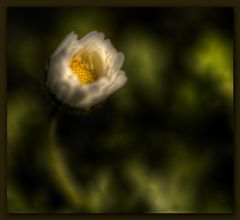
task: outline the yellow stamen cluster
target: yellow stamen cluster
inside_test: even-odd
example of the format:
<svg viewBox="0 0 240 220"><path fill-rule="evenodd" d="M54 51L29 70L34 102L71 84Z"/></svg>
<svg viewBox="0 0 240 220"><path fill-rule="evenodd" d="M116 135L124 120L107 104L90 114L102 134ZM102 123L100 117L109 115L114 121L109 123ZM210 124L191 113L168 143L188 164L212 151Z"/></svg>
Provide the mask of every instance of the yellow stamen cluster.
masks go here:
<svg viewBox="0 0 240 220"><path fill-rule="evenodd" d="M96 74L91 70L88 63L84 62L80 62L79 60L75 59L73 59L70 64L70 66L75 74L76 74L81 84L86 84L94 82L97 78Z"/></svg>

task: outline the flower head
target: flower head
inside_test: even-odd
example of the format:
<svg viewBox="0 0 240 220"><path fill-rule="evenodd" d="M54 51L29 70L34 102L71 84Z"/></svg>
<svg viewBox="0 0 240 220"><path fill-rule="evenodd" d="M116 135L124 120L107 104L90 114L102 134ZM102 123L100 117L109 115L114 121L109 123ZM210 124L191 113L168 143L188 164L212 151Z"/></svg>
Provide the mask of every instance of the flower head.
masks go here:
<svg viewBox="0 0 240 220"><path fill-rule="evenodd" d="M87 35L78 41L77 36L74 32L69 33L61 43L53 54L50 59L48 72L47 75L47 86L51 93L62 103L71 107L79 109L87 109L101 102L114 92L120 88L126 83L127 79L125 72L121 70L124 59L124 55L116 50L108 39L104 39L104 34L99 32L94 31L87 34Z"/></svg>

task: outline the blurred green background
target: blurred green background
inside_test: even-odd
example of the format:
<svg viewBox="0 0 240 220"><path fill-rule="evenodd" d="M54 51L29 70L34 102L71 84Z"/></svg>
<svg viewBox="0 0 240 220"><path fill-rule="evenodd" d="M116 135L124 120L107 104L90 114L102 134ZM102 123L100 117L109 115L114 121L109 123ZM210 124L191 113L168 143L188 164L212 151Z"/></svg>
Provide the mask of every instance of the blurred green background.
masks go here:
<svg viewBox="0 0 240 220"><path fill-rule="evenodd" d="M8 186L8 211L14 213L74 213L79 212L134 213L231 213L233 209L233 8L134 8L113 8L109 7L89 8L22 8L7 8L7 82ZM117 49L125 54L124 69L128 78L127 84L111 96L99 107L88 113L82 114L74 114L62 111L58 112L55 135L49 135L51 123L50 113L55 104L47 95L43 82L49 58L61 41L69 32L74 31L81 37L93 30L102 31Z"/></svg>

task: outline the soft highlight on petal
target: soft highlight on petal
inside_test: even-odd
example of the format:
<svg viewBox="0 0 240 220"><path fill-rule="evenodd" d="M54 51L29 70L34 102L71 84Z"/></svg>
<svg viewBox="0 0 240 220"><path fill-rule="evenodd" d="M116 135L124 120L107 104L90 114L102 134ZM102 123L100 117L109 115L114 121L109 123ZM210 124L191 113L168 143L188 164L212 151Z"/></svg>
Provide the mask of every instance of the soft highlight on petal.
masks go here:
<svg viewBox="0 0 240 220"><path fill-rule="evenodd" d="M63 50L67 47L73 42L77 40L77 33L76 35L73 31L71 32L70 32L60 44L57 48L52 56L54 56L61 52Z"/></svg>

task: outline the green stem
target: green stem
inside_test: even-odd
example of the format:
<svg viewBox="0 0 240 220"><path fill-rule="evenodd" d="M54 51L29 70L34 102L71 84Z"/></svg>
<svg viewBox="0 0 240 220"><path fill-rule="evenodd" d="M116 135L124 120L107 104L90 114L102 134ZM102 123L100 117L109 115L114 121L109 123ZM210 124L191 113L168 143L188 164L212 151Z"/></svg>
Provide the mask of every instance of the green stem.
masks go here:
<svg viewBox="0 0 240 220"><path fill-rule="evenodd" d="M56 136L57 120L57 111L53 110L56 112L53 114L51 114L50 124L49 131L49 141L50 141L48 149L49 153L49 169L51 177L54 182L62 194L65 199L67 200L70 205L77 209L79 209L83 207L85 203L83 193L80 188L80 184L75 181L68 167L67 167L63 152L62 151L60 145L57 140Z"/></svg>

